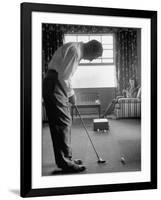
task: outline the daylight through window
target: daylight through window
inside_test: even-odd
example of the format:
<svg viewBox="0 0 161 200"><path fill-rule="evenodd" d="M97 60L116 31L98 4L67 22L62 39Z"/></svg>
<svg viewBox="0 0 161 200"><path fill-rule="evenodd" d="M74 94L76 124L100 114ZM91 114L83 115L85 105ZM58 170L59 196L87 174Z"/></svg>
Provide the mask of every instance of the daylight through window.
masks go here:
<svg viewBox="0 0 161 200"><path fill-rule="evenodd" d="M114 38L114 34L65 34L64 39L64 43L71 42L87 42L93 39L94 39L102 43L103 48L103 52L102 57L99 57L99 58L92 61L84 60L82 59L79 64L78 68L72 79L72 82L73 88L95 88L116 87L116 74L115 61Z"/></svg>
<svg viewBox="0 0 161 200"><path fill-rule="evenodd" d="M71 42L87 42L94 39L102 43L103 47L103 55L97 59L96 59L91 62L87 60L81 60L80 64L93 64L91 63L100 64L114 64L114 38L113 34L79 34L65 34L64 41L64 43Z"/></svg>

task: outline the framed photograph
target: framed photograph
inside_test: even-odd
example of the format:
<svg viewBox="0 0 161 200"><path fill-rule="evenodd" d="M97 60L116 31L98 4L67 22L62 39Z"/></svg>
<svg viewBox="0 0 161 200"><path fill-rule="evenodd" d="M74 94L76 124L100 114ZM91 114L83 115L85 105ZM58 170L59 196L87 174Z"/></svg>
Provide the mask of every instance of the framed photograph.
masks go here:
<svg viewBox="0 0 161 200"><path fill-rule="evenodd" d="M29 3L21 3L21 10L21 196L26 197L106 192L151 189L157 189L157 11L151 11L75 6Z"/></svg>

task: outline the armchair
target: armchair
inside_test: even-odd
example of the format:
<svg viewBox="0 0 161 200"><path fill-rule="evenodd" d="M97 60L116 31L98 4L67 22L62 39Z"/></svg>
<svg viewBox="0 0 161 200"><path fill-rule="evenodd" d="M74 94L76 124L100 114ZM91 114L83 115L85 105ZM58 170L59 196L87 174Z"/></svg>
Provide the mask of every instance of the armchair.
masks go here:
<svg viewBox="0 0 161 200"><path fill-rule="evenodd" d="M114 111L115 114L117 119L122 118L140 118L141 116L141 89L139 89L138 94L136 98L122 98L118 99L118 101L115 106Z"/></svg>

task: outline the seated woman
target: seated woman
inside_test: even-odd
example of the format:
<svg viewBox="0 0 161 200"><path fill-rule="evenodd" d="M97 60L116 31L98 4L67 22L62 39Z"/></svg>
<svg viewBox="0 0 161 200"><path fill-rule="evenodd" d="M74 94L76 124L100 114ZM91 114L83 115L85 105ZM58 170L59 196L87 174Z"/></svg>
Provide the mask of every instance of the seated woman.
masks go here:
<svg viewBox="0 0 161 200"><path fill-rule="evenodd" d="M115 100L114 98L111 103L109 105L105 111L105 112L102 117L106 117L106 116L111 114L115 107L115 105L118 101L118 99L123 98L136 98L138 92L139 86L137 86L135 78L130 78L129 81L129 87L127 89L123 89L122 94L124 95L120 96L117 96Z"/></svg>

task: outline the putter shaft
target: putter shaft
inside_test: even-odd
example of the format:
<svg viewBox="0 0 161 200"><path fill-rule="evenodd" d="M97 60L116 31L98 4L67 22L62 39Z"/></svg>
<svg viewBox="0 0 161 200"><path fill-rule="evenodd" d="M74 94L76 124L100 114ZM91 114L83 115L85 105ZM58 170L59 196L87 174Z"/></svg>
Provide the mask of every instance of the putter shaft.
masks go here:
<svg viewBox="0 0 161 200"><path fill-rule="evenodd" d="M79 116L83 126L85 130L90 141L95 152L98 159L98 163L102 163L101 160L102 160L99 156L97 152L91 139L88 132L83 120L78 109L76 105L75 106L76 110Z"/></svg>

